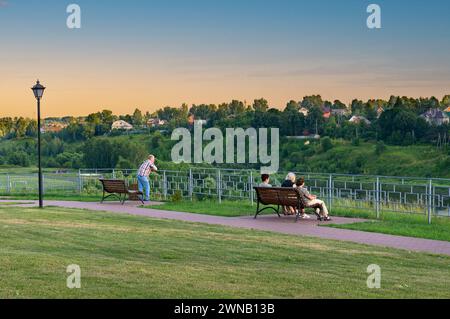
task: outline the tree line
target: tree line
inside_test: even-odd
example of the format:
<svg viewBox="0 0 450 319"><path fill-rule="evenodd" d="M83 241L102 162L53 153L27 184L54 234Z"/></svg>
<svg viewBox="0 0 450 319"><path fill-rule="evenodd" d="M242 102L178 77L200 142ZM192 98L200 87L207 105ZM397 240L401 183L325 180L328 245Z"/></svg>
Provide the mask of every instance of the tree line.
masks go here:
<svg viewBox="0 0 450 319"><path fill-rule="evenodd" d="M450 125L433 126L427 123L420 115L430 109L436 108L442 110L450 106L450 95L446 96L440 101L434 97L417 99L393 96L388 100L381 99L364 101L355 99L348 106L336 99L334 102L323 100L320 95L305 96L301 101L289 101L284 109L270 107L268 101L262 98L254 100L252 104L237 100L217 105L213 104L188 105L184 104L180 107L164 107L152 113L148 112L144 113L137 108L132 114L116 116L109 110L93 113L85 117L50 118L45 120L63 122L67 126L59 132L43 134L43 146L44 164L48 167L65 167L69 168L92 167L135 167L148 151L157 150L160 158L170 162L170 134L173 129L180 127L192 128L192 119L207 120L204 128L215 127L225 130L230 127L278 128L284 144L289 145L285 137L312 134L318 134L329 139L322 140L321 149L331 148L330 139L350 140L355 146L361 141L372 141L384 146L384 143L393 145L432 144L444 137L450 136ZM0 145L0 164L9 165L28 166L35 162L37 126L35 119L19 118L0 118L0 136L3 141ZM121 119L133 125L138 132L147 133L144 139L118 131L111 131L112 123ZM161 128L146 127L146 122L153 117L166 121L166 125ZM354 115L363 116L371 122L350 123L349 118ZM323 116L328 110L332 113L329 117ZM347 112L333 112L333 110L344 110ZM301 110L307 110L306 116ZM111 140L111 136L118 137Z"/></svg>

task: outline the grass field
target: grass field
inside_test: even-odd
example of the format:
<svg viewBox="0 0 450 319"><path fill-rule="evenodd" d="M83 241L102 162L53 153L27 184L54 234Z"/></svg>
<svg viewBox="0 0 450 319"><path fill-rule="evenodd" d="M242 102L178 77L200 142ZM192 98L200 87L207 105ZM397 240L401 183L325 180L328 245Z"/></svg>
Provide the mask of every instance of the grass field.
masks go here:
<svg viewBox="0 0 450 319"><path fill-rule="evenodd" d="M94 202L100 202L102 195L100 194L72 194L50 193L46 193L43 200L54 200L71 201ZM9 200L38 200L38 194L14 194L14 196L6 194L2 195L4 196L0 196L0 199Z"/></svg>
<svg viewBox="0 0 450 319"><path fill-rule="evenodd" d="M356 217L371 220L366 223L362 223L341 225L328 225L331 227L342 228L404 236L439 240L450 241L450 218L446 217L438 218L433 218L433 222L430 226L427 221L427 217L423 215L392 213L384 212L381 216L380 220L375 221L376 217L374 212L362 210L342 208L334 208L331 213L335 216L348 217ZM223 201L221 205L214 201L182 201L180 202L169 202L157 207L159 209L173 211L179 211L228 217L245 216L253 215L257 206L252 206L250 202L246 201Z"/></svg>
<svg viewBox="0 0 450 319"><path fill-rule="evenodd" d="M256 210L256 204L252 206L252 204L248 201L224 201L220 204L216 201L207 200L203 201L188 201L170 202L166 202L162 205L158 206L158 209L166 210L171 211L179 211L199 214L220 216L227 217L234 217L243 216L254 215ZM154 206L148 206L145 208L154 208Z"/></svg>
<svg viewBox="0 0 450 319"><path fill-rule="evenodd" d="M0 298L248 298L450 298L450 257L425 254L340 242L199 224L153 219L135 216L55 208L47 209L0 207L0 270ZM77 263L81 268L81 289L69 290L66 286L66 266ZM382 289L367 289L366 282L368 276L366 270L369 264L379 264L382 270Z"/></svg>

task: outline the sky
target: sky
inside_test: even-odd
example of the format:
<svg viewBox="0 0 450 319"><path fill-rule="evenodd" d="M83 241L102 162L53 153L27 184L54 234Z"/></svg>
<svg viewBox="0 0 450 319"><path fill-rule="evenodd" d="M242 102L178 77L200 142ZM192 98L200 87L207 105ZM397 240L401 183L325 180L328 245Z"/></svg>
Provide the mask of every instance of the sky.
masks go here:
<svg viewBox="0 0 450 319"><path fill-rule="evenodd" d="M387 98L391 95L422 96L435 96L440 99L450 92L450 1L444 0L213 0L0 0L0 116L36 116L36 104L30 89L38 77L47 88L42 103L43 116L85 115L108 108L117 114L131 113L137 107L144 111L153 111L164 106L178 106L182 104L221 103L237 99L251 103L254 99L265 97L273 107L283 108L289 100L299 101L306 95L321 94L323 98L348 103L353 99ZM367 6L373 2L381 6L382 29L367 29ZM66 8L73 2L81 7L81 29L68 29Z"/></svg>

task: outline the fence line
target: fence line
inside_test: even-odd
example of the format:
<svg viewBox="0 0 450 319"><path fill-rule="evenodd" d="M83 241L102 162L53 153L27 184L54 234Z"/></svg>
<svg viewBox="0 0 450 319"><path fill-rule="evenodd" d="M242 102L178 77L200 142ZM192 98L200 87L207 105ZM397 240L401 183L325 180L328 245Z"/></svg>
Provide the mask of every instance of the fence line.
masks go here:
<svg viewBox="0 0 450 319"><path fill-rule="evenodd" d="M303 176L310 191L325 199L331 208L354 208L363 209L374 212L378 219L385 212L396 212L420 214L427 215L430 223L433 215L445 216L450 217L450 179L359 175L341 174L307 173L298 172L296 176ZM250 170L202 168L191 168L184 171L163 170L156 175L151 176L152 195L157 199L167 200L176 194L188 200L207 198L217 199L219 203L226 199L245 199L253 203L256 197L252 186L260 184L258 171ZM44 173L44 193L97 193L101 188L98 178L114 178L125 179L130 183L136 183L136 169L82 169L77 172L49 173ZM5 195L21 193L37 193L37 174L27 174L1 173L0 178L0 193ZM271 183L276 186L281 184L288 172L271 175Z"/></svg>

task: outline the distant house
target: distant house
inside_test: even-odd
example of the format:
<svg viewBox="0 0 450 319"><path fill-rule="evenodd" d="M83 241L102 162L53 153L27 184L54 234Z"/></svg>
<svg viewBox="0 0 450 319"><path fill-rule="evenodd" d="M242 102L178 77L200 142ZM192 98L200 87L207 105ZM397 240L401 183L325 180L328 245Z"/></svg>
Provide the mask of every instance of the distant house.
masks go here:
<svg viewBox="0 0 450 319"><path fill-rule="evenodd" d="M440 110L441 109L429 109L428 111L421 115L422 119L423 117L427 123L431 125L435 125L439 126L440 125L447 124L450 122L450 118L449 117L445 112Z"/></svg>
<svg viewBox="0 0 450 319"><path fill-rule="evenodd" d="M325 119L329 119L330 118L332 113L331 112L331 108L327 107L325 107L323 111L323 116Z"/></svg>
<svg viewBox="0 0 450 319"><path fill-rule="evenodd" d="M380 106L377 110L377 118L381 118L380 117L384 111L385 110L381 107Z"/></svg>
<svg viewBox="0 0 450 319"><path fill-rule="evenodd" d="M450 117L450 106L444 110L444 113L446 113L448 117L449 115Z"/></svg>
<svg viewBox="0 0 450 319"><path fill-rule="evenodd" d="M363 122L368 125L372 124L371 123L368 119L363 116L352 116L352 117L349 121L350 123L359 124Z"/></svg>
<svg viewBox="0 0 450 319"><path fill-rule="evenodd" d="M68 126L67 124L58 122L51 122L46 124L41 128L41 132L44 133L57 133L62 131L62 130Z"/></svg>
<svg viewBox="0 0 450 319"><path fill-rule="evenodd" d="M300 114L301 113L306 117L308 116L309 112L309 110L304 107L303 107L299 109Z"/></svg>
<svg viewBox="0 0 450 319"><path fill-rule="evenodd" d="M150 127L160 127L166 125L166 121L165 120L161 120L157 118L152 118L147 121L147 126Z"/></svg>
<svg viewBox="0 0 450 319"><path fill-rule="evenodd" d="M122 120L118 120L113 123L111 129L114 130L132 130L133 128L133 126L125 121Z"/></svg>

